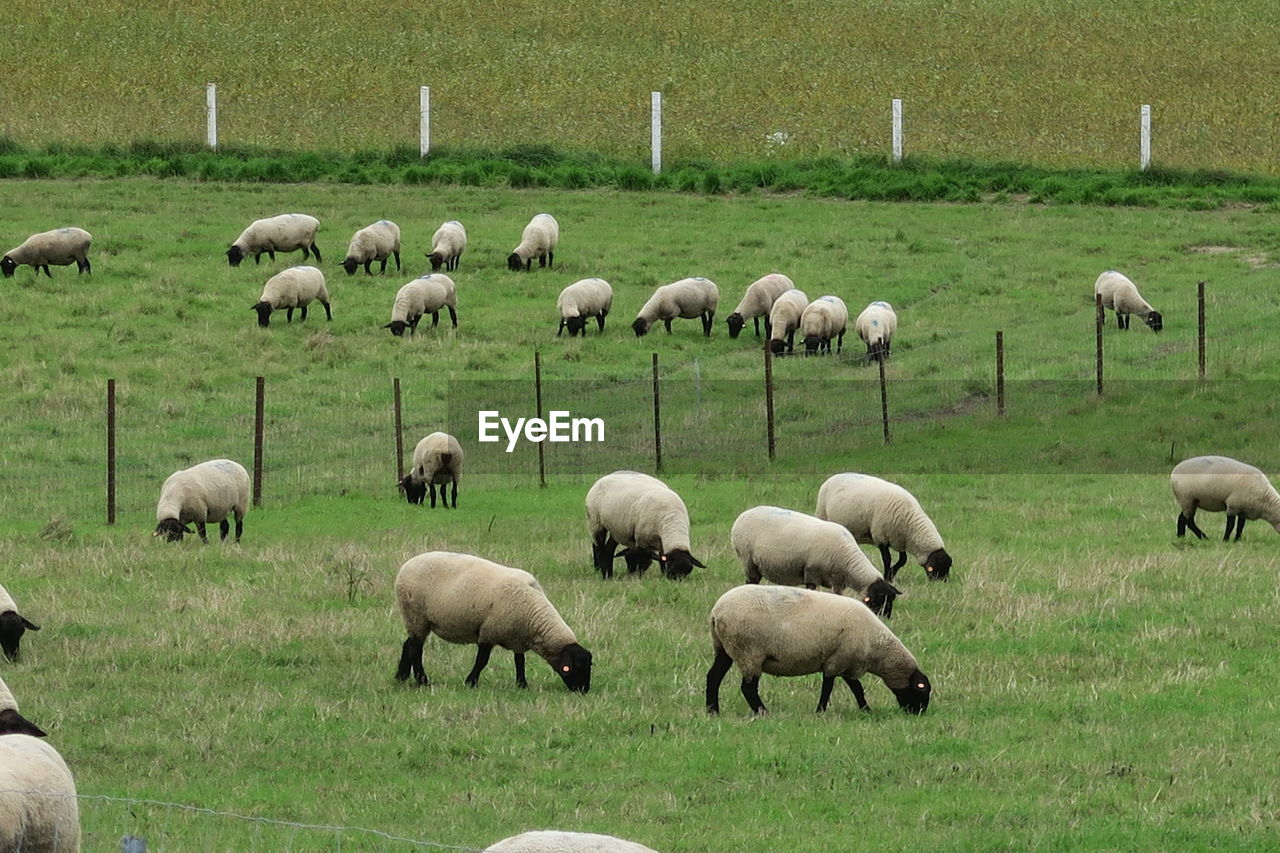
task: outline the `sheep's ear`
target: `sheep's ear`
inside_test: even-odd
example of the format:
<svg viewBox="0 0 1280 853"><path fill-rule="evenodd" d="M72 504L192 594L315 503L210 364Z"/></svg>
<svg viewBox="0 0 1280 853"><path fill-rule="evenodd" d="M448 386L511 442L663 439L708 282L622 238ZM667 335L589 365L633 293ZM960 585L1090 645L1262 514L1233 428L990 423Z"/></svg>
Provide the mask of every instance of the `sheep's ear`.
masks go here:
<svg viewBox="0 0 1280 853"><path fill-rule="evenodd" d="M21 620L24 627L29 630L36 631L40 630L39 626L34 624L24 617L18 616Z"/></svg>
<svg viewBox="0 0 1280 853"><path fill-rule="evenodd" d="M381 327L382 328L387 329L391 329L393 324L389 323Z"/></svg>
<svg viewBox="0 0 1280 853"><path fill-rule="evenodd" d="M690 560L693 566L702 568L706 568L705 564L704 564L690 553Z"/></svg>
<svg viewBox="0 0 1280 853"><path fill-rule="evenodd" d="M197 532L189 525L184 525L182 529L187 535L193 535Z"/></svg>
<svg viewBox="0 0 1280 853"><path fill-rule="evenodd" d="M35 737L45 737L46 733L33 723L22 716L14 709L10 708L0 711L0 734L23 734Z"/></svg>

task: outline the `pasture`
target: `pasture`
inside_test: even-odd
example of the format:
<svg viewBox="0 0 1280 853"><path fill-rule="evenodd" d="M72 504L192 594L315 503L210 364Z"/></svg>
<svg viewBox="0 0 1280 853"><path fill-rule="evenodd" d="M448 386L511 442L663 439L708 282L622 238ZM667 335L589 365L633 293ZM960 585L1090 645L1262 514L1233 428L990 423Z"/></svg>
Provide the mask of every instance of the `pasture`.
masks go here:
<svg viewBox="0 0 1280 853"><path fill-rule="evenodd" d="M52 280L23 268L3 282L0 579L42 630L24 639L25 659L0 673L76 772L87 850L110 849L129 831L169 850L418 850L407 838L474 850L520 829L555 827L614 833L665 851L879 849L1256 848L1273 843L1280 809L1266 781L1274 765L1278 539L1263 521L1249 524L1240 543L1216 542L1222 516L1200 517L1209 541L1177 541L1166 472L1175 458L1220 451L1278 470L1273 440L1277 242L1270 214L1248 206L1202 212L1015 204L893 205L755 194L711 197L587 191L194 183L140 179L0 182L0 240L7 249L31 232L73 223L94 233L92 276L54 267ZM727 538L739 511L764 502L810 511L823 477L853 468L900 481L923 500L956 560L950 583L927 585L918 565L904 567L892 625L935 684L929 713L907 718L877 678L864 678L872 714L860 714L846 691L815 717L817 678L762 680L770 717L751 720L732 673L722 689L720 718L703 714L710 604L743 577ZM661 357L668 480L690 507L694 553L709 566L677 584L651 574L602 582L591 569L581 498L610 458L549 448L551 481L541 489L527 449L511 463L471 445L456 512L407 506L393 488L390 385L402 380L406 445L443 424L465 424L491 383L519 383L531 408L534 349L550 392L585 401L608 387L600 413L628 438L645 432L651 353ZM597 662L589 695L572 695L532 656L528 692L514 689L509 654L498 650L475 691L462 686L474 650L428 641L426 689L393 682L403 632L390 585L405 558L435 548L474 552L533 572ZM750 330L730 341L723 321L751 279L777 269L811 295L840 294L854 313L874 298L893 302L903 323L888 367L895 442L884 447L856 336L835 359L778 358L779 456L769 464L757 415L762 362ZM265 503L249 512L242 544L165 545L151 538L158 487L170 471L216 455L251 461L254 377L268 386ZM223 251L249 220L287 210L316 214L335 318L258 327L250 309L267 277L299 256L228 268ZM430 233L447 218L463 220L471 238L458 270L459 322L399 340L383 330L397 286L424 271ZM1105 328L1109 393L1095 396L1092 280L1110 266L1127 272L1166 319L1163 333ZM654 285L701 274L719 283L722 302L710 340L689 320L637 340L628 324ZM617 295L604 335L556 339L555 295L566 283L595 274L609 279ZM383 216L402 226L404 272L349 277L337 266L353 230ZM555 269L508 273L504 260L532 212L555 213L563 229ZM104 388L109 377L118 382L120 511L116 526L103 524ZM996 418L991 391L993 332L1005 331L1011 411ZM1208 381L1196 382L1195 282L1208 281ZM284 825L136 802L180 803Z"/></svg>

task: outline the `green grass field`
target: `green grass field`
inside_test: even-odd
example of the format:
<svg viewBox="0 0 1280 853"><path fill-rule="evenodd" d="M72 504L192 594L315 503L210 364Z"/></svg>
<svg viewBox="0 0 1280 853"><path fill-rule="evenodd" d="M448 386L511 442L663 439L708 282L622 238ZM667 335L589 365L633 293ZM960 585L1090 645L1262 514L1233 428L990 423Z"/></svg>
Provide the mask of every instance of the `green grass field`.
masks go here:
<svg viewBox="0 0 1280 853"><path fill-rule="evenodd" d="M1203 212L1014 204L892 205L769 195L700 196L584 191L195 183L139 179L0 182L0 242L71 223L95 234L92 277L55 267L52 280L23 269L3 283L0 580L43 630L24 638L25 660L0 669L26 714L46 728L78 778L86 850L112 850L130 832L158 850L416 850L372 832L299 828L135 802L154 800L297 824L351 827L474 850L526 828L554 827L621 834L665 851L877 849L1262 849L1275 843L1280 811L1269 781L1277 758L1274 637L1279 626L1276 535L1257 521L1231 546L1215 540L1223 517L1201 517L1209 542L1176 541L1169 460L1216 451L1280 469L1273 441L1277 237L1268 211L1246 206ZM866 679L872 714L859 714L846 691L816 717L816 678L764 680L771 717L753 720L730 675L717 720L702 713L709 606L743 576L727 540L737 513L762 502L810 510L823 477L858 469L900 481L925 502L957 561L950 584L926 585L919 567L907 567L892 624L936 685L928 714L908 719L876 678ZM695 554L709 565L678 585L653 575L602 582L591 570L581 501L591 480L613 467L611 454L549 448L550 484L542 490L528 449L510 463L472 443L457 513L407 506L394 492L391 380L403 382L406 444L445 424L474 429L472 404L501 382L521 384L531 409L534 350L540 350L548 402L600 407L628 464L646 465L651 353L660 354L667 477L689 505ZM405 558L435 547L473 552L533 571L597 661L590 694L572 695L533 658L528 692L514 689L509 654L498 652L474 692L462 685L474 651L428 642L429 689L393 682L403 634L390 585ZM751 279L778 269L812 295L838 293L855 312L874 298L893 302L903 323L888 370L894 443L881 444L877 397L852 334L838 359L777 359L779 459L767 462L761 418L761 355L749 335L730 341L722 323ZM242 545L163 545L150 537L160 482L175 468L218 455L251 461L254 376L267 382L264 506L249 513ZM298 257L229 269L222 252L248 220L286 210L317 214L335 315L259 329L250 310L266 278ZM384 330L395 288L421 271L434 227L456 216L471 236L457 274L460 324L396 340ZM1106 329L1108 394L1094 395L1093 279L1110 267L1126 271L1165 317L1165 331ZM687 320L637 341L628 324L654 286L696 273L720 283L722 311L709 341ZM555 339L555 296L566 283L594 274L613 282L616 303L603 337ZM402 225L405 271L349 278L337 266L352 230L382 216ZM563 227L555 270L509 274L504 261L530 214L551 210ZM118 382L119 523L104 524L104 400L106 379ZM1196 281L1207 281L1208 381L1196 382ZM1010 416L994 415L993 337L1005 331Z"/></svg>

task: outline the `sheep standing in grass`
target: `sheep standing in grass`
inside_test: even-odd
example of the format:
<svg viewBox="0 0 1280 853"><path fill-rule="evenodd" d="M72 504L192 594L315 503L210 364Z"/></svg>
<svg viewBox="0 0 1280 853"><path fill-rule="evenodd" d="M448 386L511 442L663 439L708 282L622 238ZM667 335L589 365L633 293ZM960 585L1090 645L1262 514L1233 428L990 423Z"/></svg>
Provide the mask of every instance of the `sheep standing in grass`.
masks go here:
<svg viewBox="0 0 1280 853"><path fill-rule="evenodd" d="M88 231L75 227L65 227L32 235L17 247L4 254L0 261L0 271L6 277L12 277L19 265L31 265L37 274L42 270L51 279L50 265L68 266L73 262L77 264L78 273L92 272L88 254L92 238Z"/></svg>
<svg viewBox="0 0 1280 853"><path fill-rule="evenodd" d="M1226 511L1226 526L1223 541L1229 541L1234 528L1235 540L1239 541L1246 520L1264 519L1280 533L1280 495L1260 469L1229 457L1210 455L1190 458L1179 463L1173 468L1170 478L1171 487L1180 511L1177 521L1177 536L1182 538L1188 528L1199 538L1207 538L1194 521L1196 510L1201 509L1212 512Z"/></svg>
<svg viewBox="0 0 1280 853"><path fill-rule="evenodd" d="M539 261L541 267L550 267L554 259L554 251L558 243L559 233L558 221L548 213L540 213L535 215L524 229L520 243L508 257L508 268L513 271L530 270L535 256Z"/></svg>
<svg viewBox="0 0 1280 853"><path fill-rule="evenodd" d="M860 542L871 542L879 548L884 565L884 577L891 582L905 562L908 552L924 567L929 580L946 580L953 563L934 524L913 495L900 486L872 476L856 473L841 473L828 478L818 490L816 517L843 525ZM890 548L900 551L898 560L891 565Z"/></svg>
<svg viewBox="0 0 1280 853"><path fill-rule="evenodd" d="M514 652L517 687L526 688L525 653L531 650L547 660L571 691L585 693L589 691L592 658L547 598L532 574L468 554L434 551L415 556L401 566L394 583L396 599L407 633L396 675L402 681L412 674L419 685L429 683L422 664L423 645L432 632L449 643L478 645L474 666L464 682L474 688L495 644Z"/></svg>
<svg viewBox="0 0 1280 853"><path fill-rule="evenodd" d="M605 324L605 319L611 308L613 296L613 291L608 282L600 278L586 278L568 285L561 292L557 300L557 309L560 315L560 325L557 332L557 338L566 327L572 336L581 335L585 337L585 327L588 319L594 317L597 321L599 330L602 334Z"/></svg>
<svg viewBox="0 0 1280 853"><path fill-rule="evenodd" d="M235 542L240 541L250 496L250 481L247 471L239 463L226 459L214 459L173 473L165 480L157 506L156 515L158 523L153 536L165 535L166 541L182 541L183 535L197 532L202 542L207 543L206 523L220 523L220 540L226 540L230 526L228 516L235 514ZM196 524L196 532L189 528L190 523Z"/></svg>
<svg viewBox="0 0 1280 853"><path fill-rule="evenodd" d="M452 484L452 507L457 509L457 495L463 458L462 448L455 437L443 432L433 432L419 441L414 450L411 470L399 482L399 488L410 504L422 505L429 488L431 508L436 507L436 486L440 485L441 504L447 509L450 505L444 486Z"/></svg>
<svg viewBox="0 0 1280 853"><path fill-rule="evenodd" d="M397 337L402 336L406 326L414 335L419 321L424 314L432 314L432 328L438 325L440 308L448 308L454 329L458 326L456 307L456 287L452 279L445 275L433 273L422 276L402 286L395 297L390 322L382 327L390 330Z"/></svg>
<svg viewBox="0 0 1280 853"><path fill-rule="evenodd" d="M795 332L799 327L801 317L809 302L805 293L798 289L792 289L781 294L774 303L769 316L770 336L769 347L774 355L793 352Z"/></svg>
<svg viewBox="0 0 1280 853"><path fill-rule="evenodd" d="M272 310L286 310L287 322L291 323L295 308L300 309L300 321L306 321L309 303L317 300L323 305L328 320L332 320L331 304L323 273L317 267L304 265L289 268L270 278L265 284L259 301L250 308L258 313L258 323L260 327L268 327Z"/></svg>
<svg viewBox="0 0 1280 853"><path fill-rule="evenodd" d="M1155 333L1162 330L1162 315L1157 311L1142 297L1134 283L1124 275L1113 270L1109 270L1102 273L1095 282L1094 294L1102 296L1103 309L1112 309L1115 314L1118 327L1127 331L1130 326L1130 314L1137 314Z"/></svg>
<svg viewBox="0 0 1280 853"><path fill-rule="evenodd" d="M731 666L736 663L742 675L741 691L755 715L768 713L758 692L761 673L784 677L822 673L822 684L817 712L826 710L836 677L848 684L861 710L869 710L859 678L868 672L880 677L896 697L902 710L915 714L924 713L929 703L932 685L919 668L916 659L886 625L859 601L828 593L778 586L745 585L727 591L714 605L709 616L715 658L706 676L706 711L719 714L719 687Z"/></svg>
<svg viewBox="0 0 1280 853"><path fill-rule="evenodd" d="M855 331L867 346L867 359L882 362L890 355L892 338L896 330L897 316L890 304L883 301L875 301L868 305L855 320Z"/></svg>
<svg viewBox="0 0 1280 853"><path fill-rule="evenodd" d="M831 354L831 340L836 339L836 352L840 353L848 319L847 307L841 299L832 295L825 295L810 303L803 311L800 320L799 328L805 347L806 355L815 355L824 352Z"/></svg>
<svg viewBox="0 0 1280 853"><path fill-rule="evenodd" d="M433 271L438 271L442 267L447 271L456 270L461 256L466 246L467 240L466 231L460 221L451 220L443 223L434 234L432 240L432 251L427 255Z"/></svg>
<svg viewBox="0 0 1280 853"><path fill-rule="evenodd" d="M342 267L350 274L354 274L357 268L362 265L367 275L371 275L371 264L375 261L380 261L380 274L385 274L388 258L394 256L397 272L401 269L400 249L401 245L401 233L397 224L387 220L380 220L356 231L351 240Z"/></svg>
<svg viewBox="0 0 1280 853"><path fill-rule="evenodd" d="M321 254L315 242L315 237L320 224L317 218L304 214L290 213L254 221L238 236L226 253L229 264L233 267L238 267L244 258L252 255L257 265L262 254L267 253L271 260L275 261L275 252L302 250L302 260L307 260L310 253L314 253L317 262L322 262Z"/></svg>
<svg viewBox="0 0 1280 853"><path fill-rule="evenodd" d="M743 566L747 584L758 584L763 577L777 584L802 585L809 589L825 586L838 595L850 587L872 611L890 618L894 600L900 593L871 564L847 529L840 525L805 514L773 506L758 506L745 511L738 516L731 530L731 543Z"/></svg>
<svg viewBox="0 0 1280 853"><path fill-rule="evenodd" d="M20 656L20 641L26 630L37 631L41 629L19 613L15 601L3 586L0 586L0 649L9 660L16 662Z"/></svg>
<svg viewBox="0 0 1280 853"><path fill-rule="evenodd" d="M696 567L706 567L690 553L689 523L687 510L679 495L657 479L639 472L620 470L599 478L588 491L586 498L587 525L592 541L593 563L605 579L612 578L614 559L621 544L629 573L643 573L656 557L665 577L680 580Z"/></svg>
<svg viewBox="0 0 1280 853"><path fill-rule="evenodd" d="M0 850L16 853L75 853L80 850L80 827L75 784L71 772L56 749L42 739L46 733L18 713L17 704L4 682L0 679Z"/></svg>
<svg viewBox="0 0 1280 853"><path fill-rule="evenodd" d="M658 853L652 849L638 843L607 835L553 830L540 830L525 832L502 840L486 848L482 853Z"/></svg>
<svg viewBox="0 0 1280 853"><path fill-rule="evenodd" d="M668 333L672 331L671 323L674 318L701 318L705 337L710 336L719 295L718 288L711 280L701 277L691 277L658 287L650 298L641 308L632 326L637 337L645 335L656 321L662 320Z"/></svg>
<svg viewBox="0 0 1280 853"><path fill-rule="evenodd" d="M765 317L765 333L767 338L770 334L771 325L770 312L775 302L782 293L794 289L794 282L784 274L773 273L764 276L749 285L741 301L726 320L731 338L736 339L743 328L747 319L754 319L755 337L760 338L760 316Z"/></svg>

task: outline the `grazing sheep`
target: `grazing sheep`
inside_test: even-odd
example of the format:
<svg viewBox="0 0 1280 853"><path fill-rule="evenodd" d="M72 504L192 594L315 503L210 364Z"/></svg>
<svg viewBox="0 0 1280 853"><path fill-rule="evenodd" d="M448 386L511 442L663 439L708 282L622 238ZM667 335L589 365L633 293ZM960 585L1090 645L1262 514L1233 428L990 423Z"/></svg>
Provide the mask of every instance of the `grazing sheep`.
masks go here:
<svg viewBox="0 0 1280 853"><path fill-rule="evenodd" d="M638 843L608 835L552 830L528 831L502 840L486 848L482 853L658 853L652 849Z"/></svg>
<svg viewBox="0 0 1280 853"><path fill-rule="evenodd" d="M303 261L309 258L309 253L314 253L317 262L322 262L321 254L315 242L315 236L319 227L319 220L306 214L290 213L254 221L241 233L226 252L229 263L232 267L238 267L244 258L252 255L257 265L262 254L267 253L273 262L277 251L285 252L301 249Z"/></svg>
<svg viewBox="0 0 1280 853"><path fill-rule="evenodd" d="M587 526L592 539L593 563L605 579L613 577L613 561L620 544L624 549L621 554L626 560L629 573L643 573L656 557L664 576L677 580L689 574L693 567L706 567L690 553L688 512L679 495L657 479L639 472L620 470L599 478L588 491L586 498Z"/></svg>
<svg viewBox="0 0 1280 853"><path fill-rule="evenodd" d="M731 530L731 543L743 566L747 584L758 584L763 576L776 584L803 585L810 590L823 585L839 596L846 587L853 589L869 608L888 619L892 615L893 603L901 591L884 580L880 572L873 567L848 530L841 525L801 513L773 506L758 506L740 513Z"/></svg>
<svg viewBox="0 0 1280 853"><path fill-rule="evenodd" d="M701 318L705 337L710 336L719 295L718 288L711 280L701 277L683 279L658 287L648 301L641 308L632 326L637 337L645 335L656 320L662 320L668 333L672 330L671 323L674 318Z"/></svg>
<svg viewBox="0 0 1280 853"><path fill-rule="evenodd" d="M432 328L439 324L439 310L443 307L448 309L454 329L458 326L456 308L456 285L447 275L433 273L422 276L402 286L395 297L390 322L383 327L399 338L407 326L414 335L419 321L424 314L432 314Z"/></svg>
<svg viewBox="0 0 1280 853"><path fill-rule="evenodd" d="M35 724L22 716L19 712L16 700L4 680L0 677L0 735L23 734L35 737L45 737L46 733Z"/></svg>
<svg viewBox="0 0 1280 853"><path fill-rule="evenodd" d="M39 631L40 627L18 613L17 606L14 600L4 587L0 585L0 648L9 660L15 662L20 658L20 640L26 630Z"/></svg>
<svg viewBox="0 0 1280 853"><path fill-rule="evenodd" d="M882 301L876 301L869 304L858 316L855 321L855 331L867 346L867 359L882 362L890 355L892 337L896 331L897 317L890 303Z"/></svg>
<svg viewBox="0 0 1280 853"><path fill-rule="evenodd" d="M429 684L422 662L423 644L431 632L450 643L479 645L474 665L464 683L474 688L495 644L514 652L517 687L526 688L525 653L530 650L545 658L572 692L589 692L592 658L547 598L532 574L468 554L434 551L415 556L402 565L394 583L396 599L408 636L404 643L396 677L403 681L413 674L418 684Z"/></svg>
<svg viewBox="0 0 1280 853"><path fill-rule="evenodd" d="M422 505L429 488L431 508L436 507L436 485L441 486L440 493L442 505L446 508L450 506L445 490L446 484L452 484L452 496L453 508L457 509L457 495L464 452L456 438L446 433L437 431L430 434L419 441L414 450L411 470L399 482L399 489L410 504Z"/></svg>
<svg viewBox="0 0 1280 853"><path fill-rule="evenodd" d="M467 240L465 229L459 221L451 220L443 223L434 234L432 240L432 250L427 256L430 261L432 270L437 271L443 266L446 271L456 270L461 256L466 246Z"/></svg>
<svg viewBox="0 0 1280 853"><path fill-rule="evenodd" d="M1102 273L1096 281L1094 291L1095 295L1101 295L1103 308L1114 310L1118 327L1127 331L1130 326L1130 314L1137 314L1155 333L1162 330L1162 315L1157 311L1141 296L1133 282L1123 274L1113 270L1109 270Z"/></svg>
<svg viewBox="0 0 1280 853"><path fill-rule="evenodd" d="M165 480L157 506L156 515L158 523L152 536L164 535L168 542L181 541L184 534L194 533L187 525L194 522L201 541L207 543L206 523L220 522L220 540L226 540L230 526L227 516L235 514L235 542L240 542L243 528L243 520L249 505L250 483L245 467L229 459L214 459L173 473Z"/></svg>
<svg viewBox="0 0 1280 853"><path fill-rule="evenodd" d="M342 267L350 274L354 274L357 268L362 265L367 275L371 275L371 265L375 260L380 262L380 275L385 273L389 256L394 256L397 272L401 269L400 249L401 245L401 233L397 224L387 220L380 220L356 231L351 240Z"/></svg>
<svg viewBox="0 0 1280 853"><path fill-rule="evenodd" d="M258 326L269 327L269 318L273 310L286 310L287 322L291 323L295 307L301 310L300 321L306 321L309 304L314 300L320 302L325 308L327 319L332 320L331 305L323 273L315 266L296 266L287 269L270 278L265 284L259 301L250 308L258 313Z"/></svg>
<svg viewBox="0 0 1280 853"><path fill-rule="evenodd" d="M765 333L767 338L770 334L771 324L770 312L777 298L784 292L795 289L794 282L784 274L773 273L764 276L749 285L741 301L726 320L731 339L736 339L744 326L747 319L754 319L755 337L760 337L760 316L765 317Z"/></svg>
<svg viewBox="0 0 1280 853"><path fill-rule="evenodd" d="M568 285L561 292L557 300L557 308L561 318L557 334L557 338L566 327L572 336L581 335L585 337L585 328L587 320L592 317L596 318L599 330L602 334L605 324L605 319L611 308L613 296L612 289L608 282L600 278L586 278Z"/></svg>
<svg viewBox="0 0 1280 853"><path fill-rule="evenodd" d="M769 348L776 355L793 352L794 336L799 326L800 319L809 302L805 293L797 288L783 293L775 301L769 317L770 333Z"/></svg>
<svg viewBox="0 0 1280 853"><path fill-rule="evenodd" d="M0 679L0 850L18 853L74 853L80 849L80 829L75 784L71 773L56 749L43 740L45 732L18 713L17 704L7 686Z"/></svg>
<svg viewBox="0 0 1280 853"><path fill-rule="evenodd" d="M828 478L819 489L815 514L819 518L838 523L847 528L859 542L871 542L879 548L885 568L884 577L891 582L905 562L908 552L924 567L929 580L947 580L953 562L934 524L913 495L902 487L872 476L856 473L841 473ZM890 565L890 547L900 552L897 562Z"/></svg>
<svg viewBox="0 0 1280 853"><path fill-rule="evenodd" d="M831 339L836 338L836 353L841 352L843 335L847 327L848 313L845 304L840 298L832 295L825 295L810 303L802 312L799 328L806 350L806 355L814 355L824 352L831 354Z"/></svg>
<svg viewBox="0 0 1280 853"><path fill-rule="evenodd" d="M508 268L513 271L530 270L533 258L538 258L540 267L550 267L554 259L554 251L558 243L559 227L554 217L546 213L536 214L524 229L520 243L508 257Z"/></svg>
<svg viewBox="0 0 1280 853"><path fill-rule="evenodd" d="M1223 541L1229 541L1234 527L1235 539L1239 541L1246 520L1264 519L1280 533L1280 496L1260 469L1229 457L1209 455L1185 459L1173 468L1170 478L1171 487L1180 511L1177 521L1177 536L1182 537L1188 528L1199 538L1207 538L1194 521L1196 510L1201 509L1212 512L1226 511L1226 526Z"/></svg>
<svg viewBox="0 0 1280 853"><path fill-rule="evenodd" d="M69 265L75 261L79 273L92 272L88 254L92 238L88 231L75 227L65 227L31 235L22 244L6 253L0 260L0 271L6 277L12 277L19 265L31 265L37 275L42 268L47 277L51 278L50 265Z"/></svg>
<svg viewBox="0 0 1280 853"><path fill-rule="evenodd" d="M822 686L817 711L825 711L837 676L849 686L861 710L869 710L859 678L867 671L881 678L895 695L901 708L909 713L922 714L929 704L931 684L919 668L916 659L880 619L857 600L827 593L782 586L743 585L725 592L711 609L710 622L715 658L706 676L706 711L719 714L719 686L734 662L742 674L741 691L755 715L768 713L758 693L760 675L795 676L822 673Z"/></svg>

